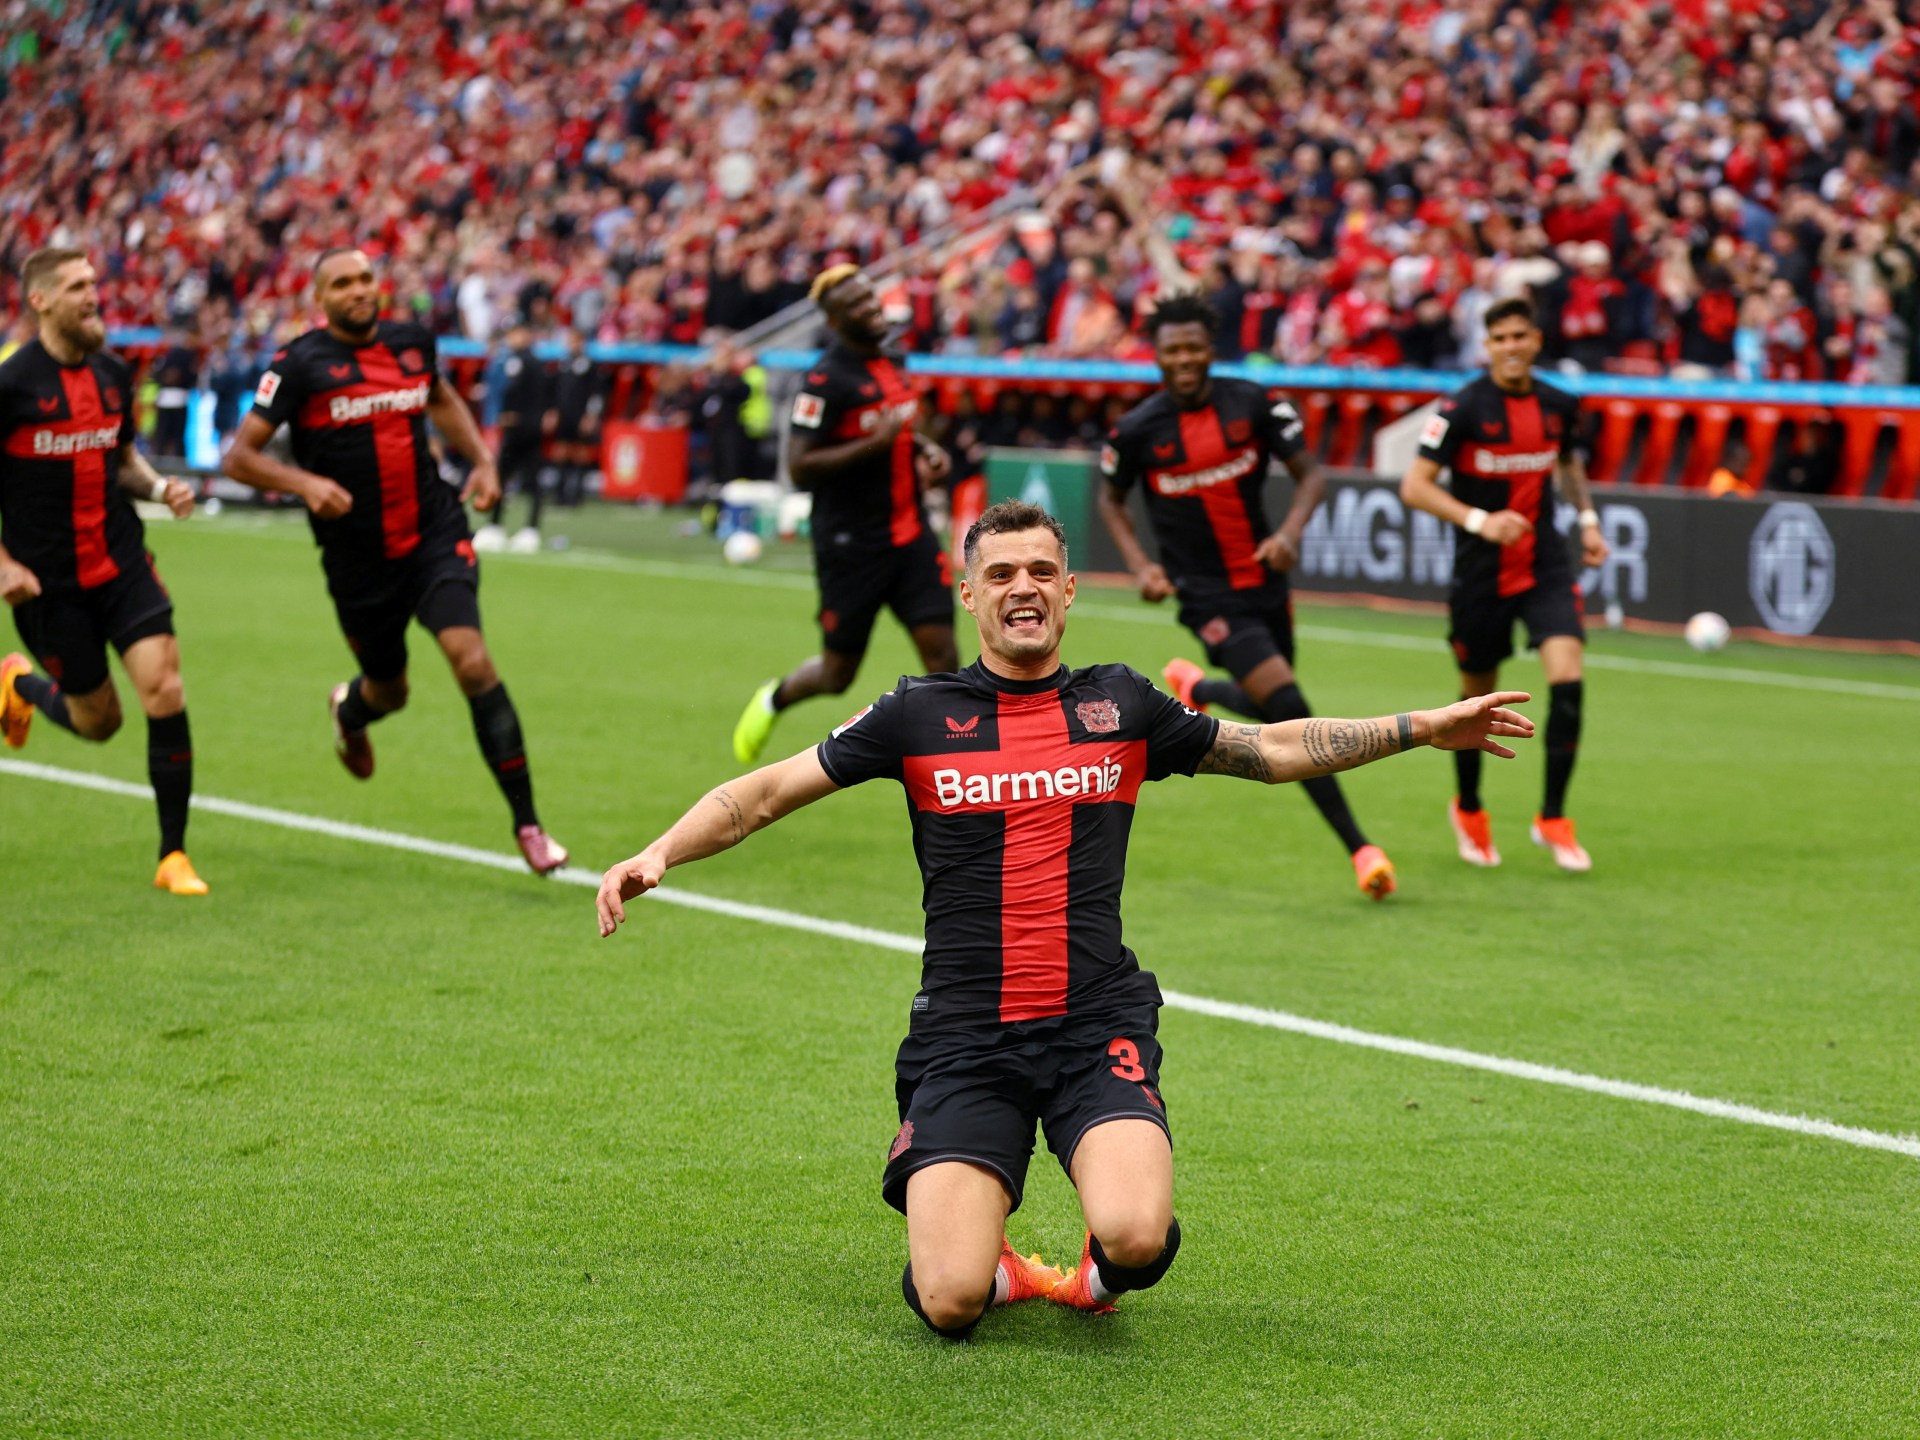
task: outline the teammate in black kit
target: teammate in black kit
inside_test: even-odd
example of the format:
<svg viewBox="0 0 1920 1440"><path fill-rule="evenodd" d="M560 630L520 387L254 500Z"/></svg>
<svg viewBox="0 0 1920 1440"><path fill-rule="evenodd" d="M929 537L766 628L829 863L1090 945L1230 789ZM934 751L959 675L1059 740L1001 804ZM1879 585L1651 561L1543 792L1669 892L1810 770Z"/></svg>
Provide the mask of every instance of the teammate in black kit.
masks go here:
<svg viewBox="0 0 1920 1440"><path fill-rule="evenodd" d="M1206 299L1188 292L1163 300L1148 323L1165 387L1121 418L1102 452L1099 509L1145 600L1156 603L1178 594L1180 621L1200 639L1211 662L1232 674L1231 681L1209 680L1193 662L1175 658L1162 671L1167 684L1184 703L1201 711L1213 703L1270 723L1306 718L1312 713L1295 679L1292 609L1287 573L1299 557L1302 534L1326 487L1315 460L1305 451L1303 425L1289 402L1272 400L1256 383L1211 376L1217 316ZM1368 841L1331 775L1308 780L1303 788L1348 850L1360 891L1378 901L1395 890L1395 869L1382 849ZM1261 492L1274 459L1285 465L1295 480L1293 501L1280 527L1269 527ZM1140 485L1165 564L1152 562L1141 545L1125 501L1134 485Z"/></svg>
<svg viewBox="0 0 1920 1440"><path fill-rule="evenodd" d="M815 280L811 293L834 337L792 403L788 463L795 482L813 491L811 527L820 597L821 655L757 689L734 728L735 759L750 764L764 748L779 711L812 695L844 693L857 674L876 618L887 607L908 630L928 673L957 669L949 560L927 517L921 487L941 482L951 470L947 453L913 428L920 402L894 358L881 349L888 332L877 295L856 266L832 266Z"/></svg>
<svg viewBox="0 0 1920 1440"><path fill-rule="evenodd" d="M437 372L437 348L431 332L410 322L381 321L374 272L364 251L344 247L326 252L314 267L315 291L328 323L297 338L272 361L224 464L228 475L257 488L294 494L305 501L340 624L363 672L333 689L329 701L337 752L350 774L368 779L375 763L366 727L405 705L408 696L406 630L412 618L433 632L469 702L481 752L512 809L517 845L531 869L543 875L564 866L568 854L538 823L518 715L491 662L479 622L477 562L461 500L490 510L501 497L496 469L467 406ZM459 496L439 478L428 443L427 419L473 467ZM263 448L283 423L291 427L294 465L268 457Z"/></svg>
<svg viewBox="0 0 1920 1440"><path fill-rule="evenodd" d="M552 428L550 378L535 349L532 330L524 321L516 318L506 334L507 351L496 377L503 388L498 416L501 445L498 467L503 493L493 522L474 536L477 550L510 549L517 553L537 553L540 547L540 524L546 496L540 481L546 439ZM508 538L504 528L508 507L516 493L529 497L527 524Z"/></svg>
<svg viewBox="0 0 1920 1440"><path fill-rule="evenodd" d="M184 851L192 778L192 751L169 595L155 572L128 494L163 502L181 518L194 507L191 487L159 475L133 445L133 371L106 350L94 269L82 251L52 247L28 256L21 281L39 333L0 364L0 595L12 609L17 630L45 674L18 652L0 659L0 736L12 749L25 745L34 712L86 740L105 741L122 726L122 709L105 660L109 642L118 652L148 721L148 765L160 823L160 862L153 884L177 896L208 893Z"/></svg>
<svg viewBox="0 0 1920 1440"><path fill-rule="evenodd" d="M1274 782L1332 773L1422 744L1513 754L1494 737L1529 735L1531 723L1503 706L1525 695L1492 695L1439 710L1362 721L1311 719L1266 726L1224 724L1183 706L1124 665L1064 668L1058 651L1074 589L1060 524L1038 508L1013 500L991 507L967 533L961 599L978 626L982 659L962 672L907 679L811 749L716 788L647 849L607 871L598 896L600 934L609 936L626 917L624 903L656 886L669 868L715 854L804 805L867 779L892 778L905 788L927 919L922 981L896 1067L901 1124L888 1152L882 1194L907 1216L910 1262L902 1279L906 1302L937 1333L963 1338L992 1304L1043 1296L1078 1309L1107 1310L1118 1293L1155 1284L1172 1264L1181 1236L1172 1208L1172 1153L1156 1038L1159 986L1121 941L1120 906L1130 822L1142 783L1176 774L1215 773ZM1014 1252L1003 1231L1020 1200L1037 1122L1078 1192L1088 1230L1079 1267L1069 1276Z"/></svg>
<svg viewBox="0 0 1920 1440"><path fill-rule="evenodd" d="M1525 621L1529 646L1538 649L1550 696L1545 743L1545 801L1530 830L1534 843L1547 847L1562 870L1585 872L1592 864L1563 808L1581 731L1583 694L1581 608L1571 562L1554 524L1554 482L1577 511L1583 561L1591 567L1604 563L1608 553L1575 444L1579 411L1576 399L1532 376L1542 339L1530 302L1517 296L1494 303L1485 314L1489 369L1444 402L1423 431L1421 447L1400 487L1404 502L1461 528L1454 561L1450 640L1468 697L1496 689L1500 664L1512 655L1514 622ZM1479 792L1478 755L1456 755L1458 793L1448 812L1462 859L1483 867L1501 863ZM1437 483L1443 467L1452 471L1451 495Z"/></svg>

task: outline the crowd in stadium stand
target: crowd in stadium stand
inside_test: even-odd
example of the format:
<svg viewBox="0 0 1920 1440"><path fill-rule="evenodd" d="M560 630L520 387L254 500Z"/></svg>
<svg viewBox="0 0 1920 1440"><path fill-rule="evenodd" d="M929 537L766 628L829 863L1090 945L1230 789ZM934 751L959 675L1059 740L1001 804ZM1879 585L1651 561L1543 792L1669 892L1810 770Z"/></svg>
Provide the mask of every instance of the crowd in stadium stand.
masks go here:
<svg viewBox="0 0 1920 1440"><path fill-rule="evenodd" d="M1322 6L1238 0L1178 7L1119 0L916 0L373 4L265 5L249 0L0 0L0 136L6 270L39 244L82 243L99 259L113 322L164 325L215 385L307 319L306 268L323 246L361 240L382 259L395 307L484 342L515 315L605 341L695 341L776 315L826 262L911 256L887 294L914 349L972 354L1142 355L1138 321L1157 291L1192 275L1222 311L1222 355L1353 366L1469 367L1480 361L1479 317L1495 297L1526 290L1540 300L1552 361L1591 370L1900 383L1909 379L1920 316L1920 34L1894 0L1599 0L1342 0Z"/></svg>

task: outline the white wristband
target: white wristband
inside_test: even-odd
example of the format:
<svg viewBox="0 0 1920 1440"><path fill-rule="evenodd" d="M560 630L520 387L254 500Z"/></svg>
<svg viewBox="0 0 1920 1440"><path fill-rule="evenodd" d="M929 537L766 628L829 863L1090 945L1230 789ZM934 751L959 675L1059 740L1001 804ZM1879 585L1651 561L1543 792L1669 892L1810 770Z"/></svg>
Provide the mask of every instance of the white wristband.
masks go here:
<svg viewBox="0 0 1920 1440"><path fill-rule="evenodd" d="M1598 512L1592 508L1585 508L1578 513L1577 522L1582 528L1591 527L1599 528L1600 520Z"/></svg>
<svg viewBox="0 0 1920 1440"><path fill-rule="evenodd" d="M1480 535L1488 518L1488 512L1478 507L1470 509L1462 524L1462 528L1470 535Z"/></svg>
<svg viewBox="0 0 1920 1440"><path fill-rule="evenodd" d="M151 483L149 493L149 499L158 502L165 500L171 482L168 477L157 475Z"/></svg>

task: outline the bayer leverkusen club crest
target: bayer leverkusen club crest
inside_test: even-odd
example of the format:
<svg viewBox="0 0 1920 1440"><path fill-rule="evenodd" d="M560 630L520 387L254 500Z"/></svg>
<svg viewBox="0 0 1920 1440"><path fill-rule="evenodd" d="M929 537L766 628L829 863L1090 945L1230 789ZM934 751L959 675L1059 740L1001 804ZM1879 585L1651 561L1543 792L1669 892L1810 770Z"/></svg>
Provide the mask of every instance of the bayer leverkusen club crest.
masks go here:
<svg viewBox="0 0 1920 1440"><path fill-rule="evenodd" d="M403 371L410 373L418 373L425 368L425 358L419 350L410 348L401 352L397 358L399 364Z"/></svg>
<svg viewBox="0 0 1920 1440"><path fill-rule="evenodd" d="M1110 699L1095 700L1076 705L1076 714L1083 727L1090 733L1112 733L1118 730L1120 723L1120 711L1116 702Z"/></svg>

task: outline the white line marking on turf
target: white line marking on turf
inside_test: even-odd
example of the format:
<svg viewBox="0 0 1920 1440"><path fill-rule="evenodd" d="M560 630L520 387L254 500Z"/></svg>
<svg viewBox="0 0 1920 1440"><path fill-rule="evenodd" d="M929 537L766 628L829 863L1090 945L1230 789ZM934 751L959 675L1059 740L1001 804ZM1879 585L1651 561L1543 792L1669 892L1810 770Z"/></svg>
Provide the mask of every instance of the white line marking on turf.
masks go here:
<svg viewBox="0 0 1920 1440"><path fill-rule="evenodd" d="M1670 1090L1357 1029L1285 1012L1163 990L1168 1007L1339 1043L1593 1093L1920 1158L1920 1140ZM516 856L211 796L195 795L195 809L287 829L479 865L500 871L524 873L524 862ZM914 955L923 949L918 937L660 886L649 897L660 902ZM131 798L151 800L151 788L94 774L0 758L0 773ZM577 867L566 867L550 877L561 882L597 889L601 876Z"/></svg>

